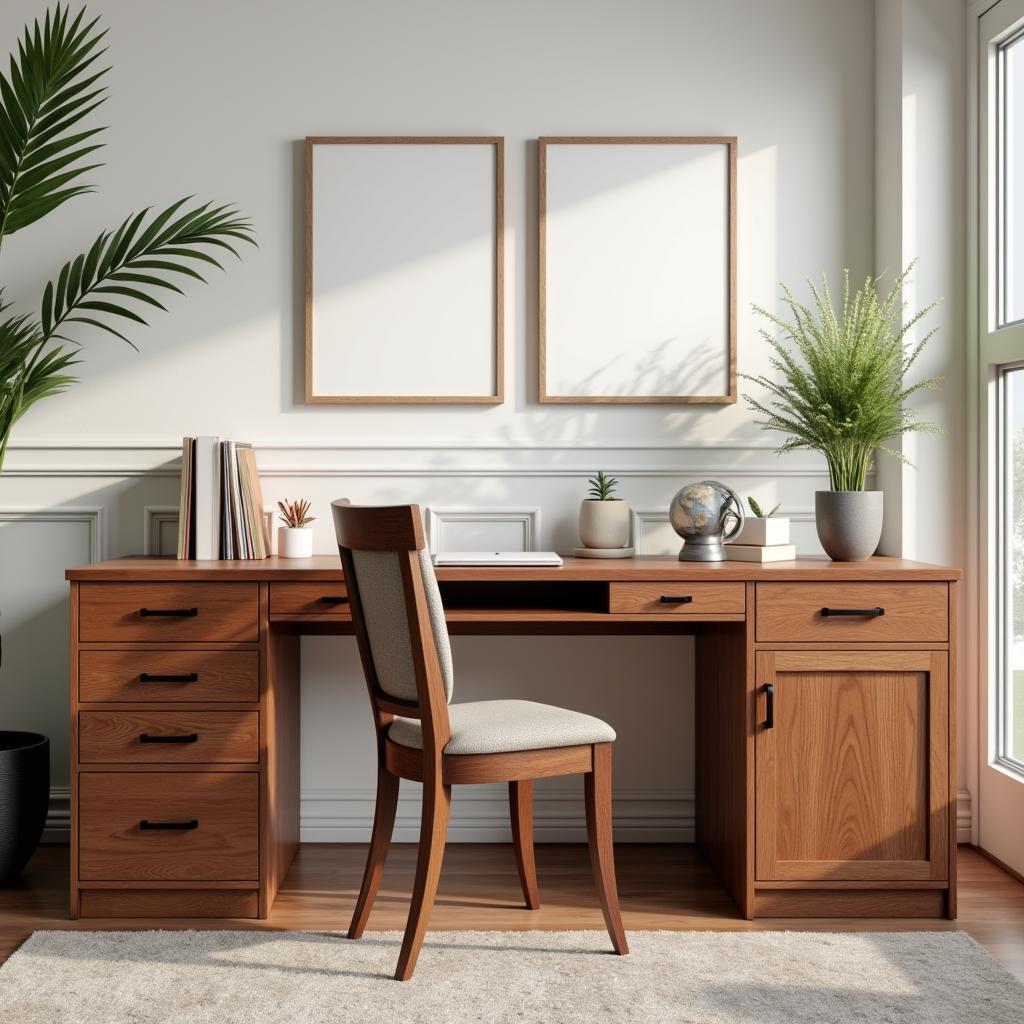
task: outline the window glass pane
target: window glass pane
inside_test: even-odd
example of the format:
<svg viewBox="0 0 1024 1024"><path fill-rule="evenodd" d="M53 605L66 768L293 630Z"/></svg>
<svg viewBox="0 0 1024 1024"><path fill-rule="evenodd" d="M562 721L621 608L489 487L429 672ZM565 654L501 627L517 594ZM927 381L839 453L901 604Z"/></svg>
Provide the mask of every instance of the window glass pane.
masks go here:
<svg viewBox="0 0 1024 1024"><path fill-rule="evenodd" d="M1003 382L1003 469L1000 490L1003 497L1002 594L1002 669L1000 673L998 709L1001 757L1024 765L1024 367L1005 371Z"/></svg>
<svg viewBox="0 0 1024 1024"><path fill-rule="evenodd" d="M999 184L1001 203L999 232L1000 296L1000 325L1024 319L1024 35L1018 35L1001 48L999 142L1000 155L999 166L1001 180Z"/></svg>

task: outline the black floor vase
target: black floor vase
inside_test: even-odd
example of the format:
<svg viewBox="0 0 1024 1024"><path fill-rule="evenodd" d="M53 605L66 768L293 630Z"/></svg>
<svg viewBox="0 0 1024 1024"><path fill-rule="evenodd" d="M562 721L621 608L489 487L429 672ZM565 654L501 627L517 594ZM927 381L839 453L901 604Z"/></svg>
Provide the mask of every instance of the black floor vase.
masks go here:
<svg viewBox="0 0 1024 1024"><path fill-rule="evenodd" d="M16 878L28 862L41 839L48 810L50 766L49 740L41 734L16 731L0 731L0 884Z"/></svg>

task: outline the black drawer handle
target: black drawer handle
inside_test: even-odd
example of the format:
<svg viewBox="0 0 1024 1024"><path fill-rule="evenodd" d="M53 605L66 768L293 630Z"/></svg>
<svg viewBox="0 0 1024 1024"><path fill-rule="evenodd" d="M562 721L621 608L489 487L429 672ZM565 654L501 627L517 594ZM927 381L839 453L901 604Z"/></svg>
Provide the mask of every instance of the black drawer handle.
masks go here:
<svg viewBox="0 0 1024 1024"><path fill-rule="evenodd" d="M821 610L822 617L864 617L871 618L884 616L886 610L882 607L878 607L866 609L847 609L823 607Z"/></svg>
<svg viewBox="0 0 1024 1024"><path fill-rule="evenodd" d="M680 596L660 596L660 603L673 605L686 604L692 603L693 599L692 595L684 595Z"/></svg>
<svg viewBox="0 0 1024 1024"><path fill-rule="evenodd" d="M765 730L774 728L774 698L775 692L773 684L767 682L764 687L766 702L766 710L764 726Z"/></svg>
<svg viewBox="0 0 1024 1024"><path fill-rule="evenodd" d="M196 743L199 737L197 733L174 735L153 735L144 733L139 736L139 742L146 744L160 743L179 744Z"/></svg>
<svg viewBox="0 0 1024 1024"><path fill-rule="evenodd" d="M142 608L138 611L141 617L197 617L198 613L198 609L194 607L193 608L173 609L158 609Z"/></svg>
<svg viewBox="0 0 1024 1024"><path fill-rule="evenodd" d="M193 830L199 828L199 823L197 819L191 819L187 821L178 822L170 821L151 821L144 819L139 822L139 830L176 830L180 831Z"/></svg>
<svg viewBox="0 0 1024 1024"><path fill-rule="evenodd" d="M195 672L184 674L153 674L142 672L139 677L139 681L145 683L190 683L199 681L199 675Z"/></svg>
<svg viewBox="0 0 1024 1024"><path fill-rule="evenodd" d="M349 600L347 596L333 595L326 595L319 598L319 603L326 605L336 605L347 604Z"/></svg>

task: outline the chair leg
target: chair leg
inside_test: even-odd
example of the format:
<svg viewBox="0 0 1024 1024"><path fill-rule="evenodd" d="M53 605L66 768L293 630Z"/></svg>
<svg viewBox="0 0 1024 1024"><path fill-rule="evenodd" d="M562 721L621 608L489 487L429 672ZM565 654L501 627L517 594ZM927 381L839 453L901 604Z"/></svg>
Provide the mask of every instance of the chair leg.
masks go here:
<svg viewBox="0 0 1024 1024"><path fill-rule="evenodd" d="M417 867L409 915L395 976L396 980L403 981L412 978L436 894L446 839L451 797L451 786L442 784L439 778L431 783L424 779L421 829Z"/></svg>
<svg viewBox="0 0 1024 1024"><path fill-rule="evenodd" d="M539 901L534 852L532 807L533 803L533 779L509 781L510 814L513 842L518 871L527 909L538 909L540 905Z"/></svg>
<svg viewBox="0 0 1024 1024"><path fill-rule="evenodd" d="M377 798L372 832L362 884L348 932L348 939L359 939L363 933L378 890L393 833L400 782L399 778L380 766L378 770Z"/></svg>
<svg viewBox="0 0 1024 1024"><path fill-rule="evenodd" d="M623 956L629 952L622 923L616 885L612 831L611 766L612 745L608 742L593 745L593 770L584 776L586 811L589 850L595 880L606 925L616 953Z"/></svg>

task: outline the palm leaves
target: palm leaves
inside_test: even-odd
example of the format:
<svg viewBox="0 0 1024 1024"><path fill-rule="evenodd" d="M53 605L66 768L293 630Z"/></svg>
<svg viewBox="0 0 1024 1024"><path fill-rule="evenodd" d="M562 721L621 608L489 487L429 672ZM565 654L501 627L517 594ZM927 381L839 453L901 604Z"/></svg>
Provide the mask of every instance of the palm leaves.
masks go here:
<svg viewBox="0 0 1024 1024"><path fill-rule="evenodd" d="M70 130L106 99L99 81L110 68L85 73L105 51L96 49L106 32L94 31L98 19L84 24L84 7L69 25L69 10L58 5L52 17L47 11L42 28L37 20L31 33L27 25L18 46L18 60L11 56L9 77L0 76L0 239L34 222L73 197L91 190L86 185L70 183L98 164L84 165L79 161L103 146L99 143L84 144L104 129L100 128L74 133Z"/></svg>
<svg viewBox="0 0 1024 1024"><path fill-rule="evenodd" d="M783 340L764 329L759 332L775 352L770 362L782 379L774 380L761 376L740 375L761 386L770 394L766 403L744 395L749 406L764 416L759 425L788 434L778 452L800 449L819 450L827 459L832 490L863 490L873 452L879 448L905 461L900 453L884 447L886 442L910 432L937 432L936 426L919 420L905 402L918 390L938 388L941 378L931 377L907 387L905 378L935 330L930 331L908 352L903 339L938 303L932 303L901 325L906 306L900 299L901 289L914 264L896 278L890 293L881 301L871 278L851 297L848 271L844 271L842 313L837 316L826 279L820 290L809 280L814 310L798 302L787 287L783 286L783 298L793 318L788 321L755 305L754 310L783 331ZM782 342L787 338L795 344L793 353Z"/></svg>
<svg viewBox="0 0 1024 1024"><path fill-rule="evenodd" d="M182 292L180 285L190 280L206 281L199 269L224 268L214 253L221 249L238 257L236 242L254 243L251 224L230 205L201 204L188 208L190 196L153 215L149 209L129 216L115 230L102 232L88 249L68 262L45 287L38 319L17 315L0 323L0 471L13 426L34 402L62 391L76 380L66 371L78 361L73 324L105 331L135 347L125 331L134 325L147 326L142 313L149 308L166 309L160 297ZM97 48L106 32L97 30L97 20L86 22L84 8L74 18L59 4L19 40L17 59L12 54L8 78L0 74L0 240L41 218L70 199L92 189L75 180L96 165L81 162L102 145L91 140L102 128L75 130L84 117L104 101L104 89L97 84L108 69L95 70L95 63L104 51ZM0 315L9 308L0 301Z"/></svg>
<svg viewBox="0 0 1024 1024"><path fill-rule="evenodd" d="M107 315L146 326L146 321L126 299L163 310L167 309L152 293L167 290L183 294L173 278L188 277L205 283L205 279L189 261L199 261L223 270L221 263L202 247L219 246L238 256L228 237L252 243L251 225L231 207L206 204L176 216L188 199L181 199L151 219L143 229L148 209L126 219L115 232L103 232L89 249L64 265L55 282L46 283L41 310L41 324L44 336L70 340L57 332L67 323L83 323L106 331L133 345L130 339L98 316Z"/></svg>

